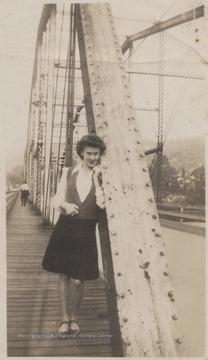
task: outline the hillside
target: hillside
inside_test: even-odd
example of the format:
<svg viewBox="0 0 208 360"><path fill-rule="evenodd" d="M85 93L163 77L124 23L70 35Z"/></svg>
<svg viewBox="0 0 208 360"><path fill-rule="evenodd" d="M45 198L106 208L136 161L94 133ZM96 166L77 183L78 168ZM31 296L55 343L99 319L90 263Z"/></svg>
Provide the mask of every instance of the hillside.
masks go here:
<svg viewBox="0 0 208 360"><path fill-rule="evenodd" d="M170 162L171 166L172 166L178 170L185 168L189 172L205 163L205 143L203 137L195 137L193 138L182 138L175 140L170 141L165 143L164 148L164 153L168 158ZM155 147L155 144L148 140L146 141L144 140L145 149Z"/></svg>

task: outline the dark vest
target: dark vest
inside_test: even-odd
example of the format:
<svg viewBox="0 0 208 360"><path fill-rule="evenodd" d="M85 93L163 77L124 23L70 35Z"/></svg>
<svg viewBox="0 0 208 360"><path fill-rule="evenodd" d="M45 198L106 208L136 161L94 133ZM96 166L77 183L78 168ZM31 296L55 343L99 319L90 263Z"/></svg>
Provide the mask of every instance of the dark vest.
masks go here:
<svg viewBox="0 0 208 360"><path fill-rule="evenodd" d="M72 174L73 168L69 168L67 175L67 182L65 200L66 202L71 203L78 205L79 209L79 214L74 216L73 215L73 219L77 219L75 218L82 219L97 220L98 216L98 207L96 203L95 188L94 182L92 180L92 185L90 191L84 201L85 202L81 202L77 190L76 186L76 182L78 174L78 171Z"/></svg>

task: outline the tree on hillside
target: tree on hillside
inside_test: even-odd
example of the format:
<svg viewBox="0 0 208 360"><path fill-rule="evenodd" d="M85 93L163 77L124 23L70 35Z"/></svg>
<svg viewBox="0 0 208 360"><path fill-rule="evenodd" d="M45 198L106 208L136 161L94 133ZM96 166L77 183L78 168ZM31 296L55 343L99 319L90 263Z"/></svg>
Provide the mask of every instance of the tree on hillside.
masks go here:
<svg viewBox="0 0 208 360"><path fill-rule="evenodd" d="M162 183L160 184L162 195L163 202L167 200L165 199L171 194L172 194L176 193L179 187L179 185L177 179L177 172L175 168L171 166L169 160L167 156L163 155L162 164ZM155 170L152 177L152 180L153 188L156 195L157 187L157 166L156 164Z"/></svg>
<svg viewBox="0 0 208 360"><path fill-rule="evenodd" d="M193 191L189 191L187 194L187 198L189 203L192 205L204 206L205 204L205 169L203 165L193 170L190 176L193 184Z"/></svg>
<svg viewBox="0 0 208 360"><path fill-rule="evenodd" d="M24 170L22 165L18 165L14 167L13 166L11 170L7 172L6 177L6 181L7 187L8 189L12 188L16 188L20 186L20 185L24 180Z"/></svg>

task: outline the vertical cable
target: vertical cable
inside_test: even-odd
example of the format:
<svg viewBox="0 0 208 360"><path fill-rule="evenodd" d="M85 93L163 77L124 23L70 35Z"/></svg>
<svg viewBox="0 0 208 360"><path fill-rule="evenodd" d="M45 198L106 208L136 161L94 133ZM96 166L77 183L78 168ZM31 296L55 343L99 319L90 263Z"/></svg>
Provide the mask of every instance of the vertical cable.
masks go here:
<svg viewBox="0 0 208 360"><path fill-rule="evenodd" d="M50 142L49 159L49 163L47 177L46 197L44 211L44 226L46 223L46 212L47 208L48 198L50 199L50 194L51 194L49 186L50 186L51 167L52 153L53 136L54 132L54 131L55 111L57 103L56 104L57 98L58 81L59 77L59 66L57 68L56 77L55 92L53 102L53 108L52 125ZM58 58L58 65L60 62L60 60L62 43L63 25L64 19L65 5L63 5L62 17L62 21L61 28L59 45Z"/></svg>
<svg viewBox="0 0 208 360"><path fill-rule="evenodd" d="M72 165L73 143L73 124L74 102L74 92L75 70L75 47L76 33L75 29L74 10L74 4L71 4L70 28L70 49L69 53L68 72L68 99L67 110L66 133L66 150L65 165L67 166Z"/></svg>
<svg viewBox="0 0 208 360"><path fill-rule="evenodd" d="M161 202L162 200L162 167L163 145L163 110L164 88L164 37L164 31L163 31L158 35L160 35L159 40L160 38L159 53L160 57L159 64L159 74L160 72L159 79L159 101L158 122L158 136L157 145L158 151L157 155L158 159L157 164L157 202Z"/></svg>
<svg viewBox="0 0 208 360"><path fill-rule="evenodd" d="M43 140L43 118L44 100L43 89L44 83L43 85L44 79L43 80L44 62L43 60L44 56L44 50L45 34L44 32L42 39L41 47L40 64L40 78L39 99L39 106L40 106L39 110L39 114L38 135L38 141L37 148L38 146L37 153L37 191L36 202L37 212L40 213L41 209L41 190L42 170L42 158L43 150L42 152Z"/></svg>

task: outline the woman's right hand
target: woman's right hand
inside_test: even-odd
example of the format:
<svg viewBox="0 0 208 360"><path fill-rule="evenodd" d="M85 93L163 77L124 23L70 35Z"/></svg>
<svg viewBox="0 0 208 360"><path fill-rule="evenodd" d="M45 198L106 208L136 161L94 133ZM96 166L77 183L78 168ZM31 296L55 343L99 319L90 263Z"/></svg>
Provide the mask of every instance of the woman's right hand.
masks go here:
<svg viewBox="0 0 208 360"><path fill-rule="evenodd" d="M63 207L67 214L68 215L73 216L78 214L79 212L79 208L76 204L70 203L65 202Z"/></svg>

